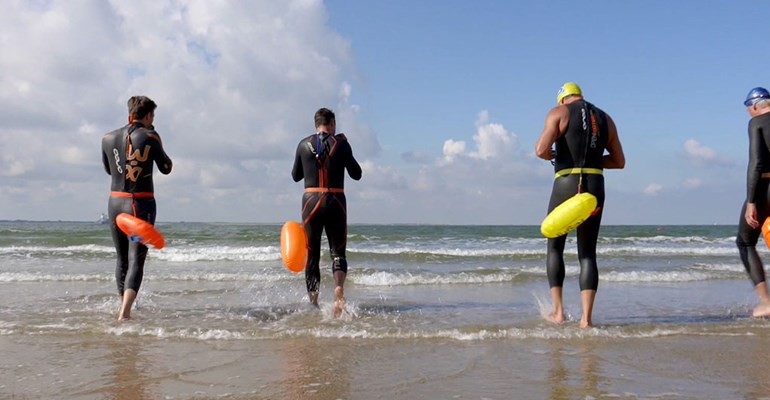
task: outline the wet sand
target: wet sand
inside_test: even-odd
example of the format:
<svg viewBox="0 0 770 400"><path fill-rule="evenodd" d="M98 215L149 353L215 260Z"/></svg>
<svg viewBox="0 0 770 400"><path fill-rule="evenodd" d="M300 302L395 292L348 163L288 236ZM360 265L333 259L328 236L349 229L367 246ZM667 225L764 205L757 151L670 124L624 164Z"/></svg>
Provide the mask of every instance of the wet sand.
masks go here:
<svg viewBox="0 0 770 400"><path fill-rule="evenodd" d="M769 335L741 335L732 336L693 335L644 338L587 338L461 341L429 339L326 339L304 338L232 341L161 339L154 337L99 335L0 336L0 398L23 399L419 399L581 399L585 398L672 399L770 398Z"/></svg>

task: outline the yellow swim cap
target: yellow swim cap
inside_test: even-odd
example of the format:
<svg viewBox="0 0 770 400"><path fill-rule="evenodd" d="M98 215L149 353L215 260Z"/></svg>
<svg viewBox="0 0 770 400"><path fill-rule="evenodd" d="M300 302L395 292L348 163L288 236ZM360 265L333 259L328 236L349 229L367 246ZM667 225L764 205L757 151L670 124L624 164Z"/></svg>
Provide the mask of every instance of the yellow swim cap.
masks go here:
<svg viewBox="0 0 770 400"><path fill-rule="evenodd" d="M576 83L572 82L566 82L559 90L557 96L557 104L561 104L562 99L568 96L573 95L582 96L582 92L580 88Z"/></svg>

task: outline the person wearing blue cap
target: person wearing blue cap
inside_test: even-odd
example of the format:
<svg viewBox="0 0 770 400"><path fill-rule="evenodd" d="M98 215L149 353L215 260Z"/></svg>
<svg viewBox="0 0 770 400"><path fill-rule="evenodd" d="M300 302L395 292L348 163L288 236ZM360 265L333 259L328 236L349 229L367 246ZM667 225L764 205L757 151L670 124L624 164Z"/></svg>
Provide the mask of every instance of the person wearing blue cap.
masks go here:
<svg viewBox="0 0 770 400"><path fill-rule="evenodd" d="M581 303L583 311L579 327L584 328L592 327L592 311L598 284L598 272L596 250L605 196L603 169L624 169L625 158L614 122L608 114L584 99L582 91L573 81L563 84L557 95L558 106L548 112L543 130L536 144L535 152L538 157L552 161L556 172L548 208L548 213L567 200L578 193L586 192L596 196L598 209L577 228L577 242L580 271L579 283L581 292ZM565 319L563 308L562 290L565 273L564 252L567 234L548 239L546 266L553 308L546 318L553 323L563 323Z"/></svg>
<svg viewBox="0 0 770 400"><path fill-rule="evenodd" d="M754 309L752 315L756 317L770 316L770 297L765 277L764 267L756 249L757 244L761 231L761 223L770 215L770 93L763 87L756 87L749 92L744 103L751 118L748 125L749 143L749 159L747 171L747 194L741 213L736 241L741 260L751 280L755 286L755 290L759 298L759 303Z"/></svg>

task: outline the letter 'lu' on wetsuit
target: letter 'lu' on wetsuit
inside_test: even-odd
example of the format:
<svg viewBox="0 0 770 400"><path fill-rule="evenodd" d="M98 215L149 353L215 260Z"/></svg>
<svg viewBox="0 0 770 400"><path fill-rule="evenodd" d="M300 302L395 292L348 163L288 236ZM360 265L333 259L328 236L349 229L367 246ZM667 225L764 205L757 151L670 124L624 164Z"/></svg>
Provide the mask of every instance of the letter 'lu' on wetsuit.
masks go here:
<svg viewBox="0 0 770 400"><path fill-rule="evenodd" d="M603 111L583 100L567 104L569 111L569 120L567 130L556 142L556 155L554 161L556 174L548 208L549 213L559 205L577 193L582 169L582 192L587 192L596 196L600 210L577 228L578 254L581 269L579 282L581 290L596 290L598 286L598 270L596 260L596 247L605 197L602 159L608 140L608 127L607 116ZM547 250L547 273L550 287L562 287L565 276L565 268L563 255L567 234L560 237L548 239Z"/></svg>
<svg viewBox="0 0 770 400"><path fill-rule="evenodd" d="M111 177L111 194L108 204L108 208L111 231L117 254L116 276L118 291L122 297L125 289L139 290L143 275L143 269L148 247L138 242L132 241L116 226L115 219L119 213L127 213L154 224L156 215L156 205L153 193L153 162L157 164L159 171L165 174L171 173L171 161L163 149L160 137L156 131L145 128L141 123L136 122L104 135L102 142L102 157L105 170Z"/></svg>
<svg viewBox="0 0 770 400"><path fill-rule="evenodd" d="M757 212L757 219L761 225L770 214L770 114L763 114L754 117L750 120L748 128L749 140L749 161L747 171L747 195L740 215L736 243L745 268L755 286L765 281L765 274L763 266L756 249L756 245L762 228L751 228L745 220L746 202L752 202L756 204Z"/></svg>
<svg viewBox="0 0 770 400"><path fill-rule="evenodd" d="M293 181L298 182L304 178L305 192L302 199L302 222L309 241L309 253L305 271L306 283L308 292L317 292L320 284L320 274L319 263L322 232L325 228L330 250L333 272L340 271L347 273L346 251L347 227L346 198L344 192L344 172L346 168L349 175L353 180L360 180L362 173L361 167L355 159L350 146L344 134L331 135L326 133L319 133L307 137L298 142L292 174Z"/></svg>

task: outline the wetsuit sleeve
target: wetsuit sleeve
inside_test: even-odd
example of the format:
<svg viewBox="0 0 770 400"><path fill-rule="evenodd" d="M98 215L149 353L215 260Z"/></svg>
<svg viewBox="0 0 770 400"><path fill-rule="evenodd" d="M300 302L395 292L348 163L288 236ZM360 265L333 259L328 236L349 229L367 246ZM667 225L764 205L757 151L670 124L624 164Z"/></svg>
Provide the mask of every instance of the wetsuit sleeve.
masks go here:
<svg viewBox="0 0 770 400"><path fill-rule="evenodd" d="M298 182L304 178L304 172L301 158L302 140L298 145L295 154L295 159L292 171L292 177L295 182Z"/></svg>
<svg viewBox="0 0 770 400"><path fill-rule="evenodd" d="M362 170L360 166L353 156L352 149L344 133L341 133L335 136L345 144L346 157L345 166L347 170L350 177L355 180L360 180L362 175Z"/></svg>
<svg viewBox="0 0 770 400"><path fill-rule="evenodd" d="M747 170L747 196L746 201L749 203L754 203L755 201L756 188L761 176L762 167L762 150L764 146L762 137L762 133L757 125L753 124L753 119L749 125L749 162Z"/></svg>
<svg viewBox="0 0 770 400"><path fill-rule="evenodd" d="M163 147L161 139L159 134L156 131L152 130L148 132L148 136L156 142L156 145L151 146L156 150L154 159L159 171L163 174L166 175L170 173L172 169L173 165L172 161L165 151Z"/></svg>
<svg viewBox="0 0 770 400"><path fill-rule="evenodd" d="M102 144L102 157L103 165L105 170L108 175L111 175L111 171L110 167L109 160L107 153L105 151L105 147L104 140L106 139L103 139Z"/></svg>
<svg viewBox="0 0 770 400"><path fill-rule="evenodd" d="M346 162L346 168L350 177L355 180L360 180L362 176L362 170L359 164L356 160L353 155L352 150L348 144L349 156Z"/></svg>

